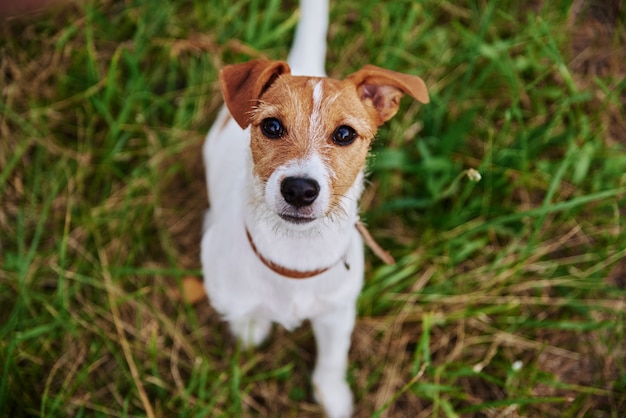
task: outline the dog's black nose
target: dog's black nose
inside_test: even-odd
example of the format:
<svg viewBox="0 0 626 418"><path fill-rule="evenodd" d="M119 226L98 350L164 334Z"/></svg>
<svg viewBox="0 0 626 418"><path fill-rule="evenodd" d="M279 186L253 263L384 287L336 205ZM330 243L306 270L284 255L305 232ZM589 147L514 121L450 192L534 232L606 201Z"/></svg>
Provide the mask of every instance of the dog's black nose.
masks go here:
<svg viewBox="0 0 626 418"><path fill-rule="evenodd" d="M281 194L286 202L298 208L310 205L315 201L319 194L320 186L314 179L295 177L286 177L281 184Z"/></svg>

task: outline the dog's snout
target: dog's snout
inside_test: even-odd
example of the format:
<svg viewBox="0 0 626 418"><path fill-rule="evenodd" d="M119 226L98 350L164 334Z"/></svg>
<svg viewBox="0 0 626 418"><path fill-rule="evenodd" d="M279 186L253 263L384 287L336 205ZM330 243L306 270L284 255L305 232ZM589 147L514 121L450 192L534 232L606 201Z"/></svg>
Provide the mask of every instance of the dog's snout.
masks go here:
<svg viewBox="0 0 626 418"><path fill-rule="evenodd" d="M308 178L294 177L286 177L281 184L281 194L286 202L298 208L310 205L315 201L319 194L320 187L317 181Z"/></svg>

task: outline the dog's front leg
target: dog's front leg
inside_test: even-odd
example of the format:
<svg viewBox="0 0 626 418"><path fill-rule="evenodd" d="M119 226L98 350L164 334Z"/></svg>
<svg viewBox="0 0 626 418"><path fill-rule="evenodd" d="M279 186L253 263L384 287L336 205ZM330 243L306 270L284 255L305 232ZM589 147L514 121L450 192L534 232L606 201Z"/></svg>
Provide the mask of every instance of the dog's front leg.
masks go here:
<svg viewBox="0 0 626 418"><path fill-rule="evenodd" d="M316 399L324 408L329 418L344 418L352 416L352 393L346 379L346 372L351 336L355 321L356 312L354 304L327 314L316 317L311 320L317 344L317 360L313 376L313 382Z"/></svg>

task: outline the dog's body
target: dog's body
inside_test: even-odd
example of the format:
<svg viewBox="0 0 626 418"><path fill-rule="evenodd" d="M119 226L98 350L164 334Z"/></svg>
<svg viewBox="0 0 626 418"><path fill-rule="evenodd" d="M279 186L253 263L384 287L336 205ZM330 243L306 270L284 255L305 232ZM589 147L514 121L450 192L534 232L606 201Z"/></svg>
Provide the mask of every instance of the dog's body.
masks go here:
<svg viewBox="0 0 626 418"><path fill-rule="evenodd" d="M358 217L358 200L362 190L366 156L377 127L395 114L402 93L407 93L425 103L428 97L424 83L418 78L368 66L341 81L323 78L328 3L320 0L302 0L302 13L289 63L273 61L254 61L227 67L219 74L226 104L208 135L204 150L211 209L207 212L201 252L205 286L213 306L229 323L231 331L247 346L259 344L266 338L274 321L291 330L307 319L311 320L318 347L318 357L313 377L316 396L330 417L347 417L352 412L352 396L345 377L350 339L355 319L355 302L362 285L364 264L362 240L355 227Z"/></svg>

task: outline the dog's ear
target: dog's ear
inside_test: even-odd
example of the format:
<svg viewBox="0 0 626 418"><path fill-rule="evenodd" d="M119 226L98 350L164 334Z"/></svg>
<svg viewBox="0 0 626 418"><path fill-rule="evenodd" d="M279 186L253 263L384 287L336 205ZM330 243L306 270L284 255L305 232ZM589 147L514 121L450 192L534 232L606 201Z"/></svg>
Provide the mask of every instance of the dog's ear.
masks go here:
<svg viewBox="0 0 626 418"><path fill-rule="evenodd" d="M261 96L277 78L281 75L290 73L290 69L286 62L280 61L258 60L254 60L245 63L227 66L222 69L219 76L221 89L227 106L232 116L241 127L245 129L250 123L250 112L257 104L258 100Z"/></svg>
<svg viewBox="0 0 626 418"><path fill-rule="evenodd" d="M399 73L372 65L366 65L365 67L347 77L346 80L354 83L362 101L367 105L374 109L378 119L378 125L381 125L395 115L399 107L400 101L403 94L408 94L422 103L429 103L429 98L427 88L424 82L420 77Z"/></svg>

